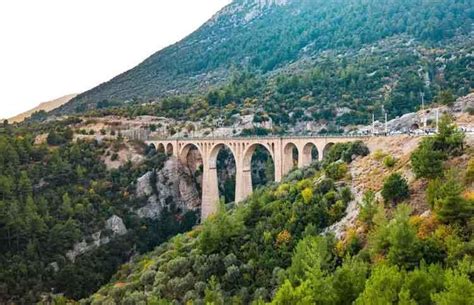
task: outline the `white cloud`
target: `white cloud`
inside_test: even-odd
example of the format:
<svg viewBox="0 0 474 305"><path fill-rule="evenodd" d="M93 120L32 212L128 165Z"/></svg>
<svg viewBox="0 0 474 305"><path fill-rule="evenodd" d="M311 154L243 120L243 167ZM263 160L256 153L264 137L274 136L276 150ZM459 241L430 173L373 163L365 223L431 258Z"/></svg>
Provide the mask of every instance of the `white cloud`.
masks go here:
<svg viewBox="0 0 474 305"><path fill-rule="evenodd" d="M131 68L158 50L181 39L196 29L222 7L231 1L229 0L42 0L0 0L0 117L8 117L31 108L41 102L49 100L71 93L82 92Z"/></svg>

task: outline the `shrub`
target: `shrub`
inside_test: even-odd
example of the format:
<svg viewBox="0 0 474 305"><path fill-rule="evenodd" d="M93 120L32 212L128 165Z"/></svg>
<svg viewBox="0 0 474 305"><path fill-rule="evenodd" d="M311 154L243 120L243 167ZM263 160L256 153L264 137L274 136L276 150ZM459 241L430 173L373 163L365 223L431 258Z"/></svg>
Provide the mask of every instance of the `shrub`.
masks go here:
<svg viewBox="0 0 474 305"><path fill-rule="evenodd" d="M386 202L397 203L409 197L409 188L406 180L398 173L394 173L387 178L383 186L382 193L383 198Z"/></svg>
<svg viewBox="0 0 474 305"><path fill-rule="evenodd" d="M239 218L226 212L224 207L221 203L218 213L210 218L208 221L205 221L202 227L202 231L199 236L199 246L202 251L207 254L211 254L223 250L232 245L232 239L240 236L244 228L244 222Z"/></svg>
<svg viewBox="0 0 474 305"><path fill-rule="evenodd" d="M395 165L397 161L393 156L387 155L389 156L386 156L383 160L384 165L388 168L392 168Z"/></svg>
<svg viewBox="0 0 474 305"><path fill-rule="evenodd" d="M382 160L383 159L388 155L381 150L382 149L377 149L373 154L373 158L378 161Z"/></svg>
<svg viewBox="0 0 474 305"><path fill-rule="evenodd" d="M367 146L361 141L355 141L357 142L342 143L338 143L332 146L328 152L325 157L327 163L330 163L342 160L348 163L352 161L353 156L366 156L369 154L369 150Z"/></svg>
<svg viewBox="0 0 474 305"><path fill-rule="evenodd" d="M471 158L468 163L468 166L465 175L465 183L468 184L472 184L474 181L474 158Z"/></svg>
<svg viewBox="0 0 474 305"><path fill-rule="evenodd" d="M276 241L276 245L279 246L287 244L291 241L291 233L287 230L282 230L277 236Z"/></svg>
<svg viewBox="0 0 474 305"><path fill-rule="evenodd" d="M377 212L377 202L375 199L375 193L372 191L367 191L363 196L362 201L360 205L359 219L365 223L370 227L373 225L373 219L375 215Z"/></svg>
<svg viewBox="0 0 474 305"><path fill-rule="evenodd" d="M302 193L304 203L308 204L311 203L311 202L313 198L313 192L312 188L308 187L301 192L301 195Z"/></svg>
<svg viewBox="0 0 474 305"><path fill-rule="evenodd" d="M325 167L327 168L325 170L327 176L332 179L337 180L341 179L345 176L348 171L348 167L346 163L340 162L334 162Z"/></svg>

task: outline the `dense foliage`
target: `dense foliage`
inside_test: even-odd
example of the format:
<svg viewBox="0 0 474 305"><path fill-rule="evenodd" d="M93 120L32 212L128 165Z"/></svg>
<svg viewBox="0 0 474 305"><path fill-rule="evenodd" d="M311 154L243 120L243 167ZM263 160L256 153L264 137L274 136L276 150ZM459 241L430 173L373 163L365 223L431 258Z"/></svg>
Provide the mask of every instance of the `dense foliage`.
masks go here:
<svg viewBox="0 0 474 305"><path fill-rule="evenodd" d="M146 300L146 294L138 291L150 291L148 301L152 302L160 297L169 300L205 302L215 302L215 304L225 304L232 301L248 303L261 298L268 299L276 286L283 271L290 264L293 249L303 236L316 234L343 215L346 206L351 199L350 191L339 183L337 187L332 179L326 178L317 183L322 174L312 167L303 171L295 170L288 176L283 184L259 190L235 210L227 211L223 205L220 212L194 231L177 237L172 241L159 247L153 252L132 263L123 266L114 279L115 283L102 289L99 294L90 300L96 305L111 299L124 304L131 304Z"/></svg>
<svg viewBox="0 0 474 305"><path fill-rule="evenodd" d="M55 146L33 144L33 134L6 125L0 131L0 303L11 301L30 304L36 301L42 292L64 292L68 297L79 298L86 296L108 281L117 268L134 253L150 250L171 235L187 230L195 223L195 218L185 217L180 221L175 220L178 212L171 208L163 213L162 218L154 221L138 218L131 210L144 204L143 200L129 196L133 191L133 181L149 169L162 167L165 156L158 154L149 154L145 163L138 165L127 164L117 170L108 171L101 159L109 143L93 141L71 141L72 133L70 129L58 126L50 132L47 141ZM126 235L113 237L110 243L78 257L74 264L65 256L66 252L83 239L90 242L91 234L102 230L101 238L112 237L113 233L103 230L106 222L113 214L122 217L128 230Z"/></svg>
<svg viewBox="0 0 474 305"><path fill-rule="evenodd" d="M297 170L289 174L280 185L271 186L256 193L243 204L229 211L222 207L220 212L200 227L159 247L154 251L123 266L112 282L82 304L259 304L468 304L472 304L474 297L472 246L474 211L474 198L463 195L471 186L465 182L470 176L470 170L455 175L442 171L447 179L431 181L426 196L433 212L422 216L415 215L409 205L395 202L393 206L378 202L373 192L366 193L360 205L361 210L356 228L348 230L343 239L337 240L331 235L321 235L321 229L340 218L352 197L350 192L341 181L335 181L327 177L327 169L342 162L326 160L327 164L321 169L316 165L303 171ZM342 156L341 149L334 146L329 155ZM448 144L441 139L440 144Z"/></svg>

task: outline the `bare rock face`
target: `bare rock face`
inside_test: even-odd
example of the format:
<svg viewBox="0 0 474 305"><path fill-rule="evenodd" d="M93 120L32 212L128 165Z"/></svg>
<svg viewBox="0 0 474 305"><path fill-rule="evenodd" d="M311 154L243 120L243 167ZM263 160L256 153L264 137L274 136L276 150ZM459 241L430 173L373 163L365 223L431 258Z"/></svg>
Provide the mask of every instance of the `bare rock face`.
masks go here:
<svg viewBox="0 0 474 305"><path fill-rule="evenodd" d="M156 189L157 193L149 196L147 205L137 210L136 213L143 218L150 218L154 219L158 218L164 208L172 204L184 211L195 210L199 209L201 202L200 195L195 181L189 169L181 164L176 158L171 158L165 162L164 166L160 171L156 173ZM137 186L137 193L146 194L150 194L148 188L143 186L147 183L151 186L153 173L149 172L139 179L141 181ZM196 168L197 165L193 163L188 166Z"/></svg>
<svg viewBox="0 0 474 305"><path fill-rule="evenodd" d="M136 190L136 196L139 197L147 197L152 195L153 194L153 190L150 182L151 176L154 174L151 172L149 172L137 179Z"/></svg>
<svg viewBox="0 0 474 305"><path fill-rule="evenodd" d="M121 236L126 234L127 233L127 229L125 225L124 224L123 220L119 217L115 215L114 215L106 221L106 229L112 231L114 235L116 235Z"/></svg>
<svg viewBox="0 0 474 305"><path fill-rule="evenodd" d="M453 106L453 111L456 112L466 112L470 110L470 109L474 109L474 92L463 97L458 98L456 101Z"/></svg>
<svg viewBox="0 0 474 305"><path fill-rule="evenodd" d="M124 235L128 232L121 218L115 215L114 215L106 221L105 229L112 231L112 236L103 236L102 231L98 231L91 235L92 242L88 242L84 239L80 242L76 243L71 250L66 253L66 257L71 261L74 262L77 256L81 255L97 248L110 242L111 238Z"/></svg>

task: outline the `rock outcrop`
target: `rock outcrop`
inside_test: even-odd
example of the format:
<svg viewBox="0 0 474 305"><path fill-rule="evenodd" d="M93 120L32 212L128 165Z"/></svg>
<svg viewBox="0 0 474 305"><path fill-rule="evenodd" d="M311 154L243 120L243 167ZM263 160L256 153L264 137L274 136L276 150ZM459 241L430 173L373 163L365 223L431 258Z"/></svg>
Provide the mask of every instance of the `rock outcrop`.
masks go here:
<svg viewBox="0 0 474 305"><path fill-rule="evenodd" d="M105 228L108 230L112 231L114 235L116 235L121 236L126 234L127 233L127 229L123 221L119 216L113 215L113 216L109 218L106 222L106 224Z"/></svg>
<svg viewBox="0 0 474 305"><path fill-rule="evenodd" d="M135 212L141 217L154 219L158 218L164 208L172 203L178 208L184 211L195 210L199 209L201 202L198 186L191 172L187 167L182 165L176 158L170 158L165 163L163 168L157 172L148 172L138 180L136 192L137 196L148 197L148 203L143 207ZM156 188L153 187L152 183L155 183ZM153 174L156 177L153 179Z"/></svg>
<svg viewBox="0 0 474 305"><path fill-rule="evenodd" d="M105 230L112 232L112 236L104 236L105 234L101 231L96 232L91 235L92 242L87 242L85 238L80 242L75 244L72 249L66 253L66 257L71 261L74 262L77 256L78 256L95 249L101 246L109 243L112 238L125 235L127 233L127 229L124 224L122 219L114 214L106 221Z"/></svg>

